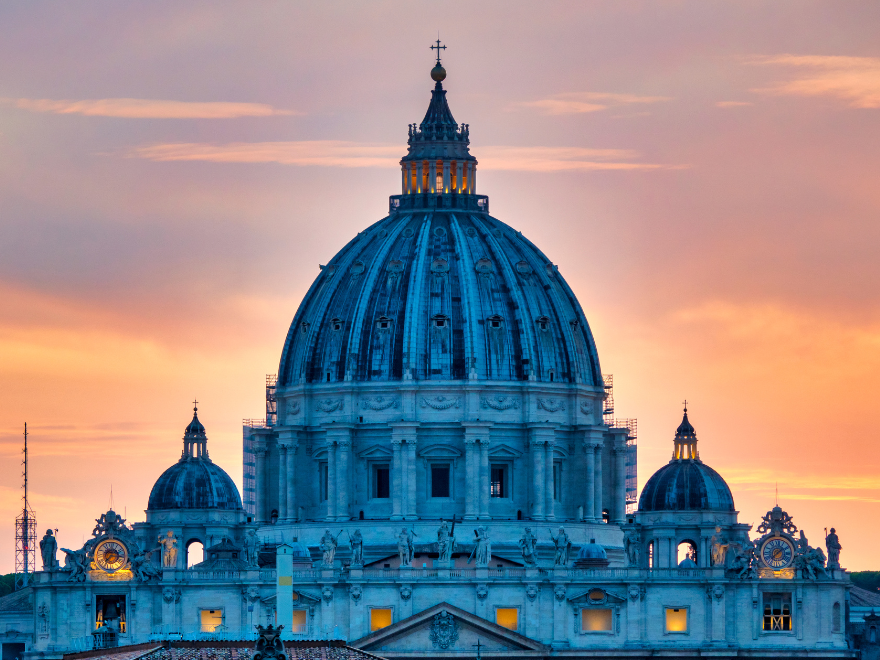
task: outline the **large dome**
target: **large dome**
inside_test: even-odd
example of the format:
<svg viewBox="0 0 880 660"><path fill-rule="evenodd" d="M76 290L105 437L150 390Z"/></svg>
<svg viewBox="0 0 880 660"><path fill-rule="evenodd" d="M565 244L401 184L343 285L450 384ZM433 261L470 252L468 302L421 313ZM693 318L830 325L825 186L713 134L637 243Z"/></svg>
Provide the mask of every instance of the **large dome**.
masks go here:
<svg viewBox="0 0 880 660"><path fill-rule="evenodd" d="M696 449L697 441L695 430L689 421L685 408L683 419L676 432L674 443L673 460L653 474L642 490L638 505L638 511L679 511L696 510L735 511L732 493L723 478L713 469L702 462Z"/></svg>
<svg viewBox="0 0 880 660"><path fill-rule="evenodd" d="M241 497L235 484L226 472L209 459L206 444L206 433L194 410L193 419L185 430L184 447L180 460L163 472L152 488L148 502L148 511L176 509L211 509L242 510Z"/></svg>
<svg viewBox="0 0 880 660"><path fill-rule="evenodd" d="M427 213L394 213L356 236L322 270L300 305L289 331L280 363L279 385L347 380L376 381L403 379L441 379L529 380L582 383L599 387L602 383L595 344L583 312L573 292L548 258L520 233L487 214L435 210Z"/></svg>

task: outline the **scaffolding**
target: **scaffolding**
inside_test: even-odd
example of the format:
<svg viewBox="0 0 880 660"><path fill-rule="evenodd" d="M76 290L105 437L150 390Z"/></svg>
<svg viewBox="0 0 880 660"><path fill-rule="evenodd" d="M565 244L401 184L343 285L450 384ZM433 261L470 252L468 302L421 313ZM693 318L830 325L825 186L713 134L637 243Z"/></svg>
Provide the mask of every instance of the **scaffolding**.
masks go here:
<svg viewBox="0 0 880 660"><path fill-rule="evenodd" d="M603 383L605 391L605 397L603 411L603 423L611 428L627 428L626 453L626 514L634 513L637 507L638 490L637 471L637 419L615 419L614 412L613 376L609 374L603 374Z"/></svg>
<svg viewBox="0 0 880 660"><path fill-rule="evenodd" d="M277 425L277 400L276 396L277 374L266 374L265 399L265 418L261 419L246 418L242 420L243 429L243 505L246 512L251 517L255 516L256 496L256 479L255 475L256 459L253 448L252 430L271 428Z"/></svg>
<svg viewBox="0 0 880 660"><path fill-rule="evenodd" d="M266 416L265 425L268 427L274 427L277 423L277 401L276 396L277 374L270 374L266 376Z"/></svg>
<svg viewBox="0 0 880 660"><path fill-rule="evenodd" d="M28 472L27 423L24 427L23 470L23 509L16 519L15 536L15 576L14 581L15 591L29 586L31 575L36 569L36 519L28 499Z"/></svg>
<svg viewBox="0 0 880 660"><path fill-rule="evenodd" d="M613 421L614 409L613 382L613 374L604 374L602 375L605 393L605 397L603 411L603 418L607 424L608 420Z"/></svg>

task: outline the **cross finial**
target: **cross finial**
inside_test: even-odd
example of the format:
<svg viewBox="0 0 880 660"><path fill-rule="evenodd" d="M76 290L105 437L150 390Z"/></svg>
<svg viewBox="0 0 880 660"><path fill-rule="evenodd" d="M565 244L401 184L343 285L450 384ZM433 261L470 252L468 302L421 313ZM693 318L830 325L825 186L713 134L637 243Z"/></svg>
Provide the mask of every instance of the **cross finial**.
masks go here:
<svg viewBox="0 0 880 660"><path fill-rule="evenodd" d="M194 412L197 412L197 400L194 399Z"/></svg>
<svg viewBox="0 0 880 660"><path fill-rule="evenodd" d="M685 414L687 411L687 400L685 400L683 401L684 409Z"/></svg>
<svg viewBox="0 0 880 660"><path fill-rule="evenodd" d="M440 49L445 50L446 46L441 44L441 43L438 37L435 45L430 46L430 49L437 51L436 58L437 56L437 65L440 65L441 60L440 57Z"/></svg>

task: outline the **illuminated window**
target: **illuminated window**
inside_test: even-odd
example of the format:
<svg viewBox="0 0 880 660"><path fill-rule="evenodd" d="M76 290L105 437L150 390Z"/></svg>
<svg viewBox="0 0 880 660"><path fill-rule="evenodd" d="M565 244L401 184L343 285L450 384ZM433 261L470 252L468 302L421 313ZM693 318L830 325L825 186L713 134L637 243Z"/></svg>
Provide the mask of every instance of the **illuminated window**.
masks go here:
<svg viewBox="0 0 880 660"><path fill-rule="evenodd" d="M392 624L392 608L372 608L370 611L370 631L376 631L387 627Z"/></svg>
<svg viewBox="0 0 880 660"><path fill-rule="evenodd" d="M680 608L666 608L666 633L688 633L688 612L687 608L682 607Z"/></svg>
<svg viewBox="0 0 880 660"><path fill-rule="evenodd" d="M586 609L581 609L581 616L582 632L612 632L612 610L609 608L594 608Z"/></svg>
<svg viewBox="0 0 880 660"><path fill-rule="evenodd" d="M502 498L507 497L506 479L507 475L506 465L501 465L493 464L490 468L491 475L490 484L490 496L493 498Z"/></svg>
<svg viewBox="0 0 880 660"><path fill-rule="evenodd" d="M763 593L763 600L764 607L763 618L763 630L770 632L789 632L792 630L791 609L791 593Z"/></svg>
<svg viewBox="0 0 880 660"><path fill-rule="evenodd" d="M516 631L518 627L518 609L514 608L496 608L496 624L511 630Z"/></svg>
<svg viewBox="0 0 880 660"><path fill-rule="evenodd" d="M648 568L654 568L654 541L650 541L647 546L648 562Z"/></svg>
<svg viewBox="0 0 880 660"><path fill-rule="evenodd" d="M443 192L443 175L439 172L436 177L436 189L435 187L436 192Z"/></svg>
<svg viewBox="0 0 880 660"><path fill-rule="evenodd" d="M223 611L220 609L212 610L204 609L200 611L200 624L201 632L214 632L218 626L223 626Z"/></svg>
<svg viewBox="0 0 880 660"><path fill-rule="evenodd" d="M292 625L291 632L294 634L307 634L307 610L301 609L295 609L292 613Z"/></svg>

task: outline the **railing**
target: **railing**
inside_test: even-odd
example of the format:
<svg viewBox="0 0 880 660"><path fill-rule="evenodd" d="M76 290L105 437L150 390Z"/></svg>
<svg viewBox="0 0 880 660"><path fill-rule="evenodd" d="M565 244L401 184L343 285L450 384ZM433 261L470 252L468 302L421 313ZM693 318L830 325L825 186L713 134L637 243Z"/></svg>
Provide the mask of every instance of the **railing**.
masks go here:
<svg viewBox="0 0 880 660"><path fill-rule="evenodd" d="M150 641L174 640L189 641L218 641L257 640L258 634L254 626L228 626L222 625L214 626L210 625L176 626L168 623L151 628ZM308 636L309 632L307 623L300 625L286 626L282 637L286 639Z"/></svg>
<svg viewBox="0 0 880 660"><path fill-rule="evenodd" d="M260 579L263 581L275 581L277 576L277 571L274 569L261 569L260 572Z"/></svg>
<svg viewBox="0 0 880 660"><path fill-rule="evenodd" d="M187 580L206 581L236 580L241 578L241 571L216 571L192 569L188 569L185 575Z"/></svg>

